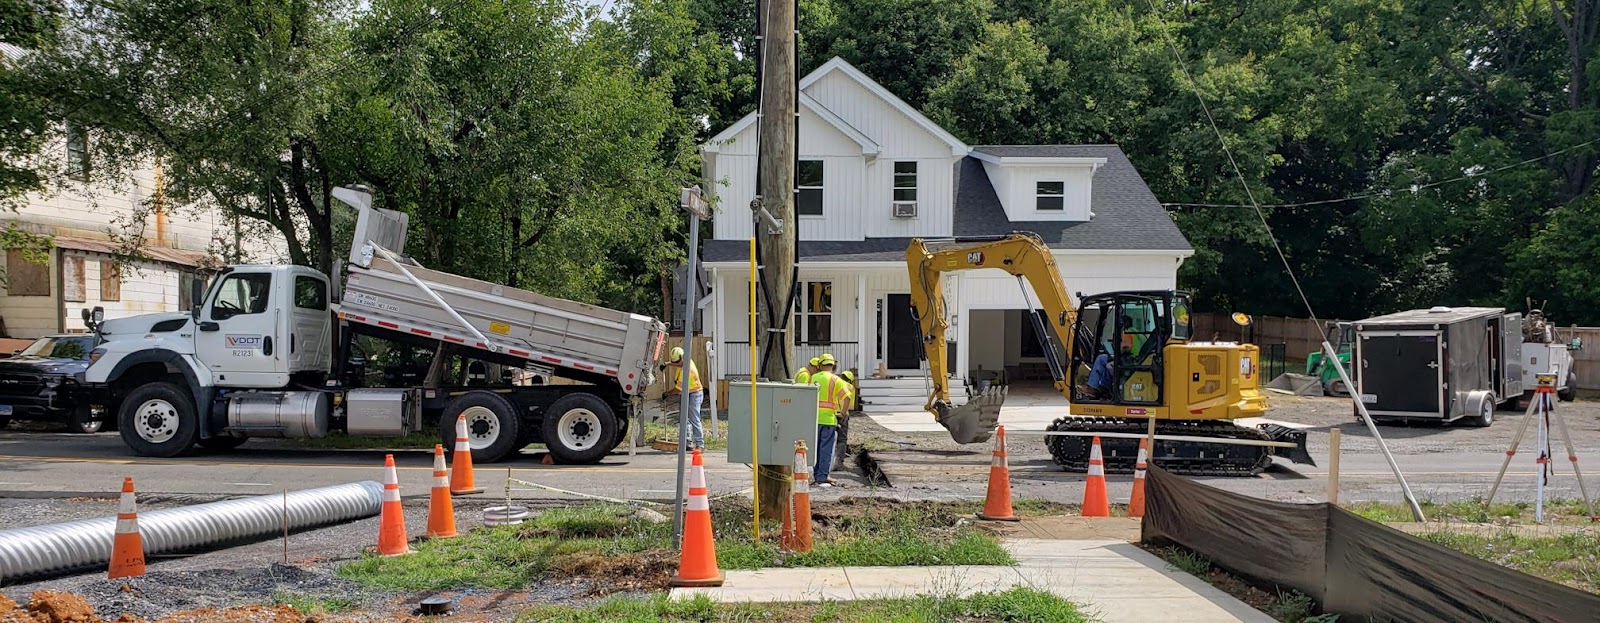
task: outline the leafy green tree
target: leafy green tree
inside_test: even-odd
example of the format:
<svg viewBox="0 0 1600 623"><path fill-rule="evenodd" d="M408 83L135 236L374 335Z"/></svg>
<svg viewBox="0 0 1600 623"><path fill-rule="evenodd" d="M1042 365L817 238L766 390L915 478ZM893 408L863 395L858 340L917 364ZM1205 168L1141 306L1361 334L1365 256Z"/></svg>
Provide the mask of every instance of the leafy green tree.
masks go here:
<svg viewBox="0 0 1600 623"><path fill-rule="evenodd" d="M802 39L800 65L802 74L836 56L841 57L876 80L903 100L918 107L926 102L928 90L953 72L956 63L984 33L993 6L990 0L813 0L801 10Z"/></svg>
<svg viewBox="0 0 1600 623"><path fill-rule="evenodd" d="M51 44L60 29L60 7L47 0L0 0L0 112L0 156L0 208L14 208L23 194L44 190L46 177L36 168L35 157L45 145L50 130L46 111L47 103L23 87L18 76L19 66L25 62L27 52Z"/></svg>

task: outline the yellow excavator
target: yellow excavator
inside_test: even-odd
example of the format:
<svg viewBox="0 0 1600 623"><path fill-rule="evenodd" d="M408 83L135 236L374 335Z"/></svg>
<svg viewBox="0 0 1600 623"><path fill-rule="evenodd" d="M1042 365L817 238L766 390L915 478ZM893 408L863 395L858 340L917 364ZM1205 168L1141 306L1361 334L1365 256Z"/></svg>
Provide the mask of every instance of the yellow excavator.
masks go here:
<svg viewBox="0 0 1600 623"><path fill-rule="evenodd" d="M1004 270L1017 278L1032 313L1024 314L1033 323L1058 391L1070 401L1069 415L1055 420L1048 428L1047 444L1054 460L1069 471L1087 471L1092 433L1101 435L1106 471L1125 473L1134 471L1139 441L1153 417L1160 437L1151 454L1154 463L1170 471L1191 475L1254 476L1270 465L1274 454L1298 463L1315 464L1306 449L1306 433L1279 425L1239 426L1232 421L1266 414L1267 405L1259 380L1259 349L1253 344L1193 342L1189 296L1182 291L1122 291L1083 297L1075 307L1049 249L1034 232L1014 232L1007 235L925 241L914 238L907 249L912 305L932 379L932 392L925 407L959 444L988 441L998 423L1007 388L1002 387L971 396L964 405L955 406L950 397L947 366L947 314L940 277L947 272L983 269ZM1036 312L1028 291L1039 298Z"/></svg>

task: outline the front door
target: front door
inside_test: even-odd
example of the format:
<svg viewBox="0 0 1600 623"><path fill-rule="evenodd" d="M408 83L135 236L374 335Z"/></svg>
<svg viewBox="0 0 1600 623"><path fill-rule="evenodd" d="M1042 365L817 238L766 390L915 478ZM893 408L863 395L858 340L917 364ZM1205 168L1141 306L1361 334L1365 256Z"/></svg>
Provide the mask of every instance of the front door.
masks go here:
<svg viewBox="0 0 1600 623"><path fill-rule="evenodd" d="M227 387L254 387L259 388L282 387L288 383L286 344L280 344L274 335L278 329L284 301L274 301L274 279L286 276L265 271L259 272L234 271L223 276L214 294L201 310L200 329L196 334L197 354L211 372L216 385Z"/></svg>
<svg viewBox="0 0 1600 623"><path fill-rule="evenodd" d="M886 347L886 366L890 369L916 369L920 367L921 353L919 335L921 330L912 314L909 294L888 294L885 301Z"/></svg>

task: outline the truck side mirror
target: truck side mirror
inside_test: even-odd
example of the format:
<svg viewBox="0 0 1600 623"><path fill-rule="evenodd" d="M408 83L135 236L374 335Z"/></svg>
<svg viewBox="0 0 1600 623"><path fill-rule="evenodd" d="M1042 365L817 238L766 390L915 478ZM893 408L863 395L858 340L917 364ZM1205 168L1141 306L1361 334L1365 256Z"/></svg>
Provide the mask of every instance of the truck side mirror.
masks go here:
<svg viewBox="0 0 1600 623"><path fill-rule="evenodd" d="M87 308L83 308L81 311L81 318L86 328L93 330L94 328L94 324L91 310Z"/></svg>
<svg viewBox="0 0 1600 623"><path fill-rule="evenodd" d="M194 301L191 311L192 320L199 321L202 304L202 298L204 295L204 287L201 279L197 277L192 279L190 284L191 290L191 301Z"/></svg>

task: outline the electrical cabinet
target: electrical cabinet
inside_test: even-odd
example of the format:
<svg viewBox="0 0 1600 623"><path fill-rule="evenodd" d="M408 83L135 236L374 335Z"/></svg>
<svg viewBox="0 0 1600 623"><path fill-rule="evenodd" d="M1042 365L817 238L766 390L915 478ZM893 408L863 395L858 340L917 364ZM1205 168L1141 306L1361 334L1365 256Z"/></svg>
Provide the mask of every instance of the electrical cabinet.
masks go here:
<svg viewBox="0 0 1600 623"><path fill-rule="evenodd" d="M814 466L817 454L817 427L818 387L811 385L762 382L756 388L755 444L760 464L793 466L796 439L805 441L808 462ZM726 407L729 413L727 458L731 463L752 464L751 382L735 381L730 384Z"/></svg>

